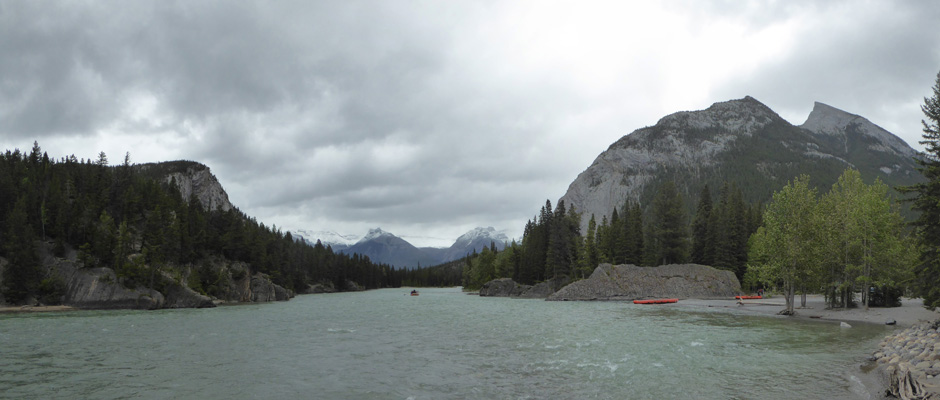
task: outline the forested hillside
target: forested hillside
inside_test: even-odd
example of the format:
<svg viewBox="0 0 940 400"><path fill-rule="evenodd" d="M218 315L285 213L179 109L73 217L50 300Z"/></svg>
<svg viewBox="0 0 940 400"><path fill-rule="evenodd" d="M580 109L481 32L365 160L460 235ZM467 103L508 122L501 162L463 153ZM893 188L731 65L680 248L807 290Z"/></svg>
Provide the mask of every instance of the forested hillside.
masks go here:
<svg viewBox="0 0 940 400"><path fill-rule="evenodd" d="M52 247L56 257L64 257L72 249L78 250L78 264L85 269L100 267L113 269L120 283L128 287L152 285L154 277L170 272L183 277L190 288L211 296L220 279L206 260L216 257L249 264L249 274L260 272L269 275L273 282L296 292L303 292L310 285L319 283L342 290L350 280L366 288L400 286L404 272L359 256L336 254L323 245L309 246L274 227L265 225L234 208L227 211L207 208L194 197L183 198L175 181L163 182L161 171L177 170L178 163L150 164L145 168L131 164L129 153L120 165L110 166L106 155L102 152L96 160L67 157L52 160L36 142L29 153L13 150L0 154L0 258L4 259L2 293L7 303L21 303L31 298L53 303L64 294L67 279L42 265L40 247Z"/></svg>

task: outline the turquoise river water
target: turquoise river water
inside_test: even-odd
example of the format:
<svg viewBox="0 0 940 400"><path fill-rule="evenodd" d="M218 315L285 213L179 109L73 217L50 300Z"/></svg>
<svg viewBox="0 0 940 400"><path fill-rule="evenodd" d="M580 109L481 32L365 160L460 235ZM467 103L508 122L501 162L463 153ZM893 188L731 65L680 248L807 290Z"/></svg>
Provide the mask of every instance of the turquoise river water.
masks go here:
<svg viewBox="0 0 940 400"><path fill-rule="evenodd" d="M195 309L148 311L93 311L0 315L0 399L15 399L624 399L870 399L860 365L890 328L862 324L846 330L837 324L748 315L672 305L642 306L618 302L554 302L470 296L453 289L422 289L419 297L406 296L408 289L389 289L355 293L301 296L286 302Z"/></svg>

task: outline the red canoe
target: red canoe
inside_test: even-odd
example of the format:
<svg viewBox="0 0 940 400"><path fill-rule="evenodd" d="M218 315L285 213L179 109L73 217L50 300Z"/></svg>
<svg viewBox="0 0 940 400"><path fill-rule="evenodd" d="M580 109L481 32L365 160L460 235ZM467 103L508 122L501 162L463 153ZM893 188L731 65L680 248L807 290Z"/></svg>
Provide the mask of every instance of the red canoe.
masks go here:
<svg viewBox="0 0 940 400"><path fill-rule="evenodd" d="M748 299L762 299L762 296L735 296L735 299L741 300Z"/></svg>
<svg viewBox="0 0 940 400"><path fill-rule="evenodd" d="M675 303L679 300L675 298L671 299L661 299L639 300L634 300L633 303L636 304L658 304L671 303Z"/></svg>

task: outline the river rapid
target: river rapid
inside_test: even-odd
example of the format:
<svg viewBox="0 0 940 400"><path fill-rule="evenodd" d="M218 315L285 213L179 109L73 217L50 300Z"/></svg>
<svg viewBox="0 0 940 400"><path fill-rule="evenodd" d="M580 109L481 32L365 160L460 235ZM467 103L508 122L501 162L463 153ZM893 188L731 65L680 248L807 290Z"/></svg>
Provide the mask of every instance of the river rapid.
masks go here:
<svg viewBox="0 0 940 400"><path fill-rule="evenodd" d="M858 367L891 328L863 324L841 329L838 323L797 320L673 305L637 305L619 302L558 302L470 296L456 288L420 290L420 296L408 296L409 289L387 289L356 293L299 296L288 302L226 306L220 308L147 311L93 311L0 315L0 399L466 399L858 399L877 398L864 383L872 380Z"/></svg>

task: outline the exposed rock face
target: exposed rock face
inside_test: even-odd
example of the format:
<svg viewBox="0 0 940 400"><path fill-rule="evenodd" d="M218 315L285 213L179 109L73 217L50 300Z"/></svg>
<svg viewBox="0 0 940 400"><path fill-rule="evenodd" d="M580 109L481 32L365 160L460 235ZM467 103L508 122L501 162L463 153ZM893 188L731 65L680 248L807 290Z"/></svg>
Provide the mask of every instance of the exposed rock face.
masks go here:
<svg viewBox="0 0 940 400"><path fill-rule="evenodd" d="M862 145L873 151L886 152L892 153L898 156L909 158L916 156L916 151L900 138L862 117L816 101L813 110L804 123L800 127L813 132L821 136L831 136L838 140L844 152L848 154L850 145Z"/></svg>
<svg viewBox="0 0 940 400"><path fill-rule="evenodd" d="M192 166L183 172L177 172L169 174L165 179L168 182L175 180L184 199L188 199L194 195L207 210L216 210L227 211L233 208L225 191L217 179L210 171L208 167L197 164L204 167Z"/></svg>
<svg viewBox="0 0 940 400"><path fill-rule="evenodd" d="M484 283L479 292L480 297L504 297L519 296L531 287L530 285L525 285L519 284L510 278L500 278Z"/></svg>
<svg viewBox="0 0 940 400"><path fill-rule="evenodd" d="M259 272L254 275L250 278L250 301L255 302L286 301L291 297L291 293L289 291L282 287L273 283L268 276Z"/></svg>
<svg viewBox="0 0 940 400"><path fill-rule="evenodd" d="M118 283L114 272L108 268L95 268L86 270L76 270L68 281L66 293L63 300L63 304L79 308L90 309L155 309L163 307L165 299L162 294L154 290L145 288L129 289Z"/></svg>
<svg viewBox="0 0 940 400"><path fill-rule="evenodd" d="M210 308L216 306L211 298L198 293L188 287L175 283L167 286L165 299L164 308Z"/></svg>
<svg viewBox="0 0 940 400"><path fill-rule="evenodd" d="M307 289L302 294L315 294L330 293L334 293L337 291L331 281L327 283L320 283L312 285L308 285Z"/></svg>
<svg viewBox="0 0 940 400"><path fill-rule="evenodd" d="M728 298L740 293L740 284L733 272L695 264L682 264L653 267L640 267L632 265L617 265L603 264L598 266L588 279L578 281L564 287L547 298L547 300L629 300L649 298Z"/></svg>
<svg viewBox="0 0 940 400"><path fill-rule="evenodd" d="M346 280L344 290L347 291L363 291L366 289L357 283L353 281L349 280Z"/></svg>
<svg viewBox="0 0 940 400"><path fill-rule="evenodd" d="M545 299L555 292L557 288L562 287L569 281L565 280L559 279L557 280L551 280L538 283L530 287L517 296L514 297L529 299Z"/></svg>
<svg viewBox="0 0 940 400"><path fill-rule="evenodd" d="M184 201L194 197L199 201L206 210L216 210L227 211L233 208L225 191L217 179L206 165L190 161L169 161L171 162L152 163L137 165L140 170L150 175L155 179L169 183L175 181Z"/></svg>
<svg viewBox="0 0 940 400"><path fill-rule="evenodd" d="M686 198L694 199L707 183L713 191L726 181L748 189L745 194L747 202L767 201L773 193L801 172L813 170L813 178L827 188L849 167L858 169L867 182L877 177L890 186L907 185L922 179L910 157L916 152L902 140L862 118L819 103L803 127L794 126L754 98L746 97L738 100L716 103L706 110L674 113L659 120L656 125L636 130L615 142L571 183L562 200L582 213L582 232L593 213L598 222L628 200L648 205L665 179L673 180ZM695 201L688 201L690 210Z"/></svg>

